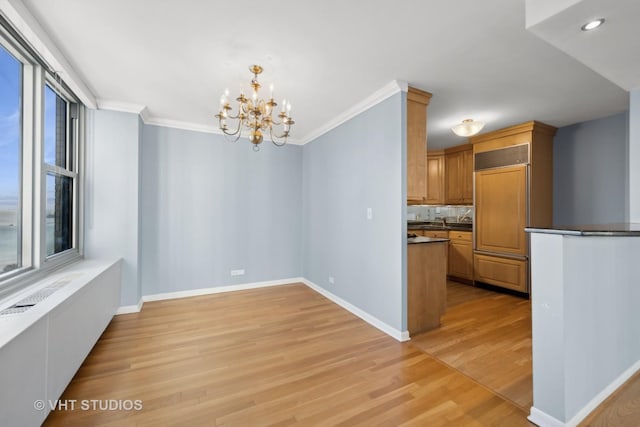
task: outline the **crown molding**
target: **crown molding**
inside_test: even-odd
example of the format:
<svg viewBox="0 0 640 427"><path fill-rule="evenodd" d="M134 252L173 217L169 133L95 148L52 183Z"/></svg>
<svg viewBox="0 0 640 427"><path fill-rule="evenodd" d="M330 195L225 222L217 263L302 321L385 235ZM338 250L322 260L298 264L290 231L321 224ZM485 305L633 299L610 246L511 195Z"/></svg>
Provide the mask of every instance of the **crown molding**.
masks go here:
<svg viewBox="0 0 640 427"><path fill-rule="evenodd" d="M289 139L286 144L297 145L304 145L309 142L328 132L352 118L394 95L399 92L407 92L408 88L407 82L397 80L393 80L366 98L332 119L324 125L309 133L302 138L298 139ZM99 109L118 111L139 114L145 124L200 132L221 135L223 135L222 131L216 126L170 119L152 116L146 106L138 104L134 104L116 101L99 99L97 105Z"/></svg>
<svg viewBox="0 0 640 427"><path fill-rule="evenodd" d="M320 127L312 131L300 139L302 145L310 142L356 116L399 92L407 92L408 88L408 83L400 80L393 80L363 100L349 108Z"/></svg>
<svg viewBox="0 0 640 427"><path fill-rule="evenodd" d="M135 104L117 101L101 99L99 97L96 101L97 109L114 111L132 113L142 115L147 109L146 105Z"/></svg>

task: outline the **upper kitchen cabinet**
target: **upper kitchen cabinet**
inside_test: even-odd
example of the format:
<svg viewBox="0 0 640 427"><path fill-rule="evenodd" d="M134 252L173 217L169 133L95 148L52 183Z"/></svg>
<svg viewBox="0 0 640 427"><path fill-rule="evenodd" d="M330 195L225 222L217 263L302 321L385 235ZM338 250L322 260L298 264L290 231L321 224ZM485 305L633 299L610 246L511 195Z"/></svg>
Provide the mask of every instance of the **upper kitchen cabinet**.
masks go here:
<svg viewBox="0 0 640 427"><path fill-rule="evenodd" d="M421 204L425 202L427 189L426 180L426 162L427 140L427 107L432 95L429 93L409 86L407 94L407 200L408 204Z"/></svg>
<svg viewBox="0 0 640 427"><path fill-rule="evenodd" d="M469 205L473 203L473 148L471 144L464 144L462 145L446 149L444 158L445 158L444 174L445 178L445 204L456 204Z"/></svg>
<svg viewBox="0 0 640 427"><path fill-rule="evenodd" d="M433 205L440 205L444 204L444 195L445 191L444 184L444 164L445 162L444 151L440 150L441 151L428 151L426 161L426 185L427 187L425 203Z"/></svg>

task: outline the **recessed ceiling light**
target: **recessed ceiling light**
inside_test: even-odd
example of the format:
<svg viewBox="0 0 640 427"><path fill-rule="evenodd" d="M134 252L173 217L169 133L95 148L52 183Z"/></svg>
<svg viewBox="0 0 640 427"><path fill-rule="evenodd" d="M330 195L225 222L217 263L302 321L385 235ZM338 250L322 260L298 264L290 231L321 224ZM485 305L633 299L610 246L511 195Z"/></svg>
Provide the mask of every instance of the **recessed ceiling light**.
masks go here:
<svg viewBox="0 0 640 427"><path fill-rule="evenodd" d="M591 21L583 25L581 28L582 31L589 31L595 29L599 27L605 22L605 18L600 18Z"/></svg>

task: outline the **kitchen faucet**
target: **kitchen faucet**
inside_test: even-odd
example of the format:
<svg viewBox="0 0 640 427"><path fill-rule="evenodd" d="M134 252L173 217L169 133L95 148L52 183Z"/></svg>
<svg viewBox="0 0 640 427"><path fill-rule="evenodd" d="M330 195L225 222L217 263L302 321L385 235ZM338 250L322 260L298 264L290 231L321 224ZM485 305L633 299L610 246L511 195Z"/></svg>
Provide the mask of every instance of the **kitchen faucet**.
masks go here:
<svg viewBox="0 0 640 427"><path fill-rule="evenodd" d="M458 215L457 217L457 221L458 223L462 222L469 217L470 212L471 214L472 208L468 208L462 215Z"/></svg>

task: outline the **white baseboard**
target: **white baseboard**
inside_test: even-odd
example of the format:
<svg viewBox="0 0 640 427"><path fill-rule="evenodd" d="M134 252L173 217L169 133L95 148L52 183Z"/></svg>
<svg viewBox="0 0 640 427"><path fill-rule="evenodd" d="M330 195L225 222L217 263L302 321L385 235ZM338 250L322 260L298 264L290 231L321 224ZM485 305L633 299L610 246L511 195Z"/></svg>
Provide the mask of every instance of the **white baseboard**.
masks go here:
<svg viewBox="0 0 640 427"><path fill-rule="evenodd" d="M299 280L313 290L324 296L348 311L400 342L408 341L410 338L408 331L400 331L392 327L384 322L346 301L323 288L304 278Z"/></svg>
<svg viewBox="0 0 640 427"><path fill-rule="evenodd" d="M530 411L529 421L541 427L575 427L581 422L621 386L640 370L640 360L639 360L626 370L599 393L590 401L568 421L566 423L558 420L533 406Z"/></svg>
<svg viewBox="0 0 640 427"><path fill-rule="evenodd" d="M116 315L123 314L133 313L141 311L143 303L146 302L185 298L189 297L207 295L211 294L244 290L295 283L303 283L303 278L298 277L296 278L291 278L278 280L258 282L224 286L204 288L172 292L146 295L141 298L138 305L122 306L117 310Z"/></svg>
<svg viewBox="0 0 640 427"><path fill-rule="evenodd" d="M575 415L571 419L566 425L571 427L576 426L593 411L613 393L640 370L640 360L639 360L626 370L599 393Z"/></svg>
<svg viewBox="0 0 640 427"><path fill-rule="evenodd" d="M564 427L566 424L559 420L554 417L549 415L542 411L541 411L534 407L531 407L530 411L530 415L528 416L528 420L533 423L540 427Z"/></svg>
<svg viewBox="0 0 640 427"><path fill-rule="evenodd" d="M378 329L401 342L410 340L409 332L397 330L384 322L337 296L306 279L301 277L285 279L216 287L205 288L156 294L146 295L142 297L137 305L122 306L117 310L116 315L140 312L144 302L158 301L206 295L218 293L252 289L296 283L302 283Z"/></svg>
<svg viewBox="0 0 640 427"><path fill-rule="evenodd" d="M140 312L142 308L143 304L143 299L141 298L138 303L137 305L121 306L116 311L115 315L128 314Z"/></svg>

